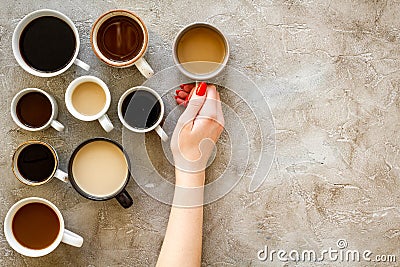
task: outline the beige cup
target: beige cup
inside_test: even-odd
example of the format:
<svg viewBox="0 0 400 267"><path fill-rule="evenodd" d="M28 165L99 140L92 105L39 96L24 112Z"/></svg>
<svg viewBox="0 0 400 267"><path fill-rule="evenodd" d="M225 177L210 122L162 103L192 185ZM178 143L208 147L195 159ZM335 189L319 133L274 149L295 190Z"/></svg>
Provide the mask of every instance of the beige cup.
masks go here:
<svg viewBox="0 0 400 267"><path fill-rule="evenodd" d="M122 68L130 67L135 65L142 74L142 75L149 79L154 73L154 72L150 66L144 58L144 55L148 47L148 41L149 37L147 28L141 18L134 13L128 10L119 9L117 10L111 10L105 13L98 18L93 25L90 36L93 51L98 58L108 65L113 67ZM142 46L139 52L135 57L130 59L126 61L117 61L106 57L101 51L98 45L97 39L99 30L103 23L112 18L118 16L124 16L132 19L139 24L141 29L144 36Z"/></svg>

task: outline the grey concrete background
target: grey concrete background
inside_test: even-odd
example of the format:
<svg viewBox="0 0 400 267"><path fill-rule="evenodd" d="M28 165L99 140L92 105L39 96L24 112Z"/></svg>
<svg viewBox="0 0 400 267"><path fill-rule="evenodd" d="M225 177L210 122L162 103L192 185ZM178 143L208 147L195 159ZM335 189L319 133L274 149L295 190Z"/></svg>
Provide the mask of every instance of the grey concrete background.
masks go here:
<svg viewBox="0 0 400 267"><path fill-rule="evenodd" d="M249 76L263 91L275 117L277 149L271 172L263 186L255 193L247 192L248 182L245 178L234 190L220 200L205 207L203 266L252 266L263 265L257 259L257 251L267 245L271 249L335 249L337 239L347 239L349 249L370 250L376 254L395 254L400 261L399 121L400 117L400 36L399 1L315 1L311 0L273 1L205 1L189 3L185 1L76 1L0 1L0 78L1 82L0 159L0 226L9 207L21 198L35 196L47 198L58 206L64 215L67 227L83 236L85 241L81 250L61 244L51 255L38 259L24 257L11 250L0 230L0 266L146 266L155 264L165 230L170 207L147 196L132 180L127 188L137 203L130 210L123 210L116 201L94 202L80 197L71 187L54 180L40 187L31 188L18 183L11 171L11 157L16 146L25 140L36 139L47 141L58 150L62 168L66 169L69 156L76 145L92 136L105 136L121 141L121 125L118 121L116 106L119 96L127 89L146 81L135 68L112 69L99 62L91 50L89 36L91 25L100 14L112 8L127 8L142 16L150 31L150 44L146 57L156 72L172 65L171 47L174 36L186 24L197 21L213 22L226 33L232 49L229 65ZM41 8L51 8L63 12L75 22L81 36L80 58L92 66L89 74L98 76L108 84L112 93L112 104L109 114L116 127L112 133L106 135L97 123L80 123L68 114L62 97L69 82L86 72L74 66L58 77L47 79L34 77L24 72L14 60L11 49L12 31L21 18L28 13ZM36 134L17 129L8 112L13 94L26 87L37 87L54 94L60 106L59 120L66 125L66 132L58 133L51 129ZM275 261L270 266L341 266L345 264L331 262L286 264ZM154 132L146 135L149 150L159 150L160 143ZM361 262L346 264L350 266L395 266L399 263L378 264ZM209 179L217 174L211 172Z"/></svg>

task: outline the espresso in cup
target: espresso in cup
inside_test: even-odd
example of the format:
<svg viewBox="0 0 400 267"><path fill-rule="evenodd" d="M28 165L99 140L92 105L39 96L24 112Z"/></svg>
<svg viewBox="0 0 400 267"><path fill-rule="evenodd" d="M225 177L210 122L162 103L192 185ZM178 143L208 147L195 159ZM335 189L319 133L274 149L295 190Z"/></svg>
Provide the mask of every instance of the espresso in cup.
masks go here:
<svg viewBox="0 0 400 267"><path fill-rule="evenodd" d="M174 42L173 54L174 60L181 72L190 78L197 80L207 80L219 74L227 63L229 55L229 45L227 40L220 30L208 23L194 23L186 27L179 32Z"/></svg>
<svg viewBox="0 0 400 267"><path fill-rule="evenodd" d="M91 31L91 42L93 50L98 58L107 64L114 67L123 68L135 65L142 74L147 78L151 77L155 73L143 57L148 47L148 31L142 19L132 12L128 10L116 9L118 10L110 10L99 17L95 22Z"/></svg>
<svg viewBox="0 0 400 267"><path fill-rule="evenodd" d="M23 129L30 131L38 131L43 130L51 126L58 131L64 131L64 126L56 120L58 113L58 106L56 100L51 95L40 89L36 88L27 88L22 90L14 96L11 105L11 115L16 124Z"/></svg>
<svg viewBox="0 0 400 267"><path fill-rule="evenodd" d="M82 196L94 200L107 200L115 197L124 208L130 207L133 203L132 199L125 189L130 177L129 166L129 161L121 146L117 143L109 139L103 138L95 138L86 141L76 148L72 155L69 163L70 179L73 186Z"/></svg>
<svg viewBox="0 0 400 267"><path fill-rule="evenodd" d="M12 170L17 179L25 184L34 186L44 184L54 177L59 179L64 182L68 182L68 174L59 169L58 168L59 162L58 157L54 148L45 142L31 140L33 141L28 141L20 145L16 150L13 156Z"/></svg>
<svg viewBox="0 0 400 267"><path fill-rule="evenodd" d="M80 43L78 31L73 23L67 16L60 12L48 9L41 9L33 12L25 16L18 24L14 31L12 41L12 47L14 55L18 63L23 69L31 74L41 77L51 77L65 72L73 63L88 71L90 66L83 62L77 59Z"/></svg>
<svg viewBox="0 0 400 267"><path fill-rule="evenodd" d="M161 128L160 124L163 118L164 112L164 104L158 93L152 89L144 86L138 86L129 89L121 96L118 105L118 116L123 125L130 131L138 133L145 133L154 130L156 131L163 141L167 141L168 137L164 130Z"/></svg>
<svg viewBox="0 0 400 267"><path fill-rule="evenodd" d="M4 231L6 239L9 244L14 250L23 255L31 257L38 257L46 255L52 252L62 242L77 247L81 247L83 243L82 237L66 229L65 229L63 216L56 206L46 199L35 197L29 197L21 200L14 204L7 213L4 222Z"/></svg>

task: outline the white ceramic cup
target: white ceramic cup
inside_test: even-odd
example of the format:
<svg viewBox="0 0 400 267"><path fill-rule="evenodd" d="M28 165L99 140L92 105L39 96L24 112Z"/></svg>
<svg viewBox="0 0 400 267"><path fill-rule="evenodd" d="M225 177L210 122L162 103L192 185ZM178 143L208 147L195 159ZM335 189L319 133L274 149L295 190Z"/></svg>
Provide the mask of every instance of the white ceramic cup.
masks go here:
<svg viewBox="0 0 400 267"><path fill-rule="evenodd" d="M215 26L211 24L204 22L197 22L188 25L179 31L173 42L173 58L175 63L178 68L183 74L191 79L201 81L205 81L210 79L218 75L225 67L228 61L230 53L230 49L228 41L224 34ZM224 42L225 46L225 55L224 60L220 63L214 63L217 69L210 73L203 74L199 74L193 73L189 71L185 68L185 64L190 65L191 62L186 63L182 63L179 61L177 49L178 49L178 45L181 39L186 32L195 28L208 28L212 30L218 34ZM207 62L208 64L212 64L212 62Z"/></svg>
<svg viewBox="0 0 400 267"><path fill-rule="evenodd" d="M111 10L101 15L93 24L90 36L93 51L97 57L108 65L119 68L131 67L131 66L135 65L144 77L149 78L153 76L154 72L151 67L143 57L148 47L148 41L149 37L147 28L141 18L134 13L128 10L118 9L116 10ZM116 16L125 16L130 18L136 21L140 26L143 32L144 37L144 41L141 49L139 53L133 58L129 60L125 61L115 61L106 57L100 50L97 43L97 35L101 25L107 20Z"/></svg>
<svg viewBox="0 0 400 267"><path fill-rule="evenodd" d="M65 96L65 101L68 111L76 118L83 121L91 121L98 120L105 131L109 132L115 128L106 113L110 107L111 101L111 95L109 90L106 84L100 79L94 76L81 76L70 83L66 91ZM86 82L93 82L99 85L103 89L106 96L106 101L102 110L98 113L94 115L90 116L85 115L78 112L75 108L72 102L72 95L77 86Z"/></svg>
<svg viewBox="0 0 400 267"><path fill-rule="evenodd" d="M145 133L150 131L155 130L162 140L162 141L166 141L168 140L168 136L165 132L161 127L160 124L164 115L164 111L165 109L164 104L160 96L157 92L150 88L143 86L138 86L128 89L120 98L118 104L118 116L122 124L129 130L133 132L140 133ZM124 116L122 113L122 105L126 97L131 93L135 91L146 91L154 95L158 100L160 104L161 109L159 117L155 124L148 128L143 129L137 128L131 126L125 121Z"/></svg>
<svg viewBox="0 0 400 267"><path fill-rule="evenodd" d="M80 236L66 229L65 228L63 216L59 210L54 204L47 200L42 198L34 197L29 197L21 200L14 204L9 210L5 218L4 223L4 231L6 239L10 246L17 252L23 255L31 257L38 257L46 255L50 253L56 249L58 245L62 242L69 245L77 247L81 247L83 243L83 238ZM14 236L12 228L13 217L19 209L30 203L43 203L49 207L57 214L60 226L59 232L56 238L53 243L49 246L43 249L31 249L24 246L18 242Z"/></svg>
<svg viewBox="0 0 400 267"><path fill-rule="evenodd" d="M68 182L68 174L58 168L59 166L59 158L54 148L46 142L34 140L30 140L25 142L18 146L16 150L13 155L12 162L12 170L16 178L23 183L27 185L34 186L40 185L44 184L48 182L53 178L56 178L66 183ZM35 182L28 179L23 176L20 172L17 164L19 155L23 149L32 144L40 144L45 146L50 150L54 157L55 163L55 165L52 173L48 178L44 180L39 182Z"/></svg>
<svg viewBox="0 0 400 267"><path fill-rule="evenodd" d="M57 121L56 119L58 115L58 106L56 101L51 95L44 91L40 89L36 88L27 88L22 90L13 97L11 104L11 116L15 123L21 128L28 131L39 131L52 127L58 131L63 131L64 129L64 125ZM19 119L16 111L19 100L25 95L32 92L37 92L42 94L48 98L51 104L52 108L52 113L50 118L48 122L44 125L38 128L30 127L22 123ZM39 108L41 107L36 107Z"/></svg>
<svg viewBox="0 0 400 267"><path fill-rule="evenodd" d="M61 12L49 9L41 9L28 14L18 23L14 31L12 38L12 48L14 56L18 63L24 70L33 75L41 77L51 77L56 76L64 72L73 64L75 64L80 67L88 71L90 68L90 66L77 58L79 50L80 45L80 41L79 36L77 29L71 19L62 13ZM74 33L76 42L76 46L74 54L69 63L63 68L59 70L52 72L42 72L35 69L28 65L24 60L21 54L19 43L21 35L25 27L33 20L44 16L53 16L58 18L62 20L68 24Z"/></svg>

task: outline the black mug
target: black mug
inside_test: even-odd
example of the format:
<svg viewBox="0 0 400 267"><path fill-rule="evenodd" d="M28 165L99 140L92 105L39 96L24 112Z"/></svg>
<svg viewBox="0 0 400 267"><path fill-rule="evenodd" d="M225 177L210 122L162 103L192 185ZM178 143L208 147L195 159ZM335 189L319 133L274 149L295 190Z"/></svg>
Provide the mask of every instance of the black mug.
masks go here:
<svg viewBox="0 0 400 267"><path fill-rule="evenodd" d="M98 137L87 140L82 143L75 149L70 158L68 167L69 171L69 178L72 185L79 194L88 199L99 201L116 198L120 204L125 208L129 208L133 204L133 200L125 189L130 179L130 162L128 157L122 146L118 143L106 138Z"/></svg>

